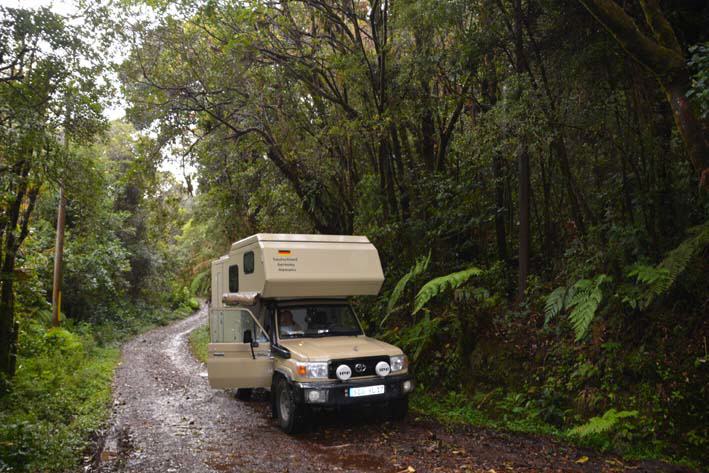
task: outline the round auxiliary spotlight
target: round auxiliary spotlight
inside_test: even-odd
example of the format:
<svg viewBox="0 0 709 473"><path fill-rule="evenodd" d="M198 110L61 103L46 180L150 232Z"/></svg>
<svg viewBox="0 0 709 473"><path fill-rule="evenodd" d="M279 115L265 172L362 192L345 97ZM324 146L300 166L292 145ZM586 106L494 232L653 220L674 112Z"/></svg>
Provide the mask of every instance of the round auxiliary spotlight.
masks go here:
<svg viewBox="0 0 709 473"><path fill-rule="evenodd" d="M378 376L384 377L390 374L391 369L389 363L388 363L384 361L381 361L375 365L375 370Z"/></svg>
<svg viewBox="0 0 709 473"><path fill-rule="evenodd" d="M343 381L347 380L351 377L352 373L351 368L347 365L343 364L338 366L336 370L336 374L337 378Z"/></svg>

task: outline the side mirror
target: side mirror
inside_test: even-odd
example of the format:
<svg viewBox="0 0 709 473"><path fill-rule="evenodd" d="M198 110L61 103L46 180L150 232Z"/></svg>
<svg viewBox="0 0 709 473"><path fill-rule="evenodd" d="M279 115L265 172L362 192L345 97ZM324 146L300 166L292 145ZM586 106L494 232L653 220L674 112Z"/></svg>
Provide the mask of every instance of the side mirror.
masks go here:
<svg viewBox="0 0 709 473"><path fill-rule="evenodd" d="M243 339L243 343L249 343L253 349L253 347L258 347L259 345L258 341L254 340L252 334L251 330L245 330L244 333Z"/></svg>

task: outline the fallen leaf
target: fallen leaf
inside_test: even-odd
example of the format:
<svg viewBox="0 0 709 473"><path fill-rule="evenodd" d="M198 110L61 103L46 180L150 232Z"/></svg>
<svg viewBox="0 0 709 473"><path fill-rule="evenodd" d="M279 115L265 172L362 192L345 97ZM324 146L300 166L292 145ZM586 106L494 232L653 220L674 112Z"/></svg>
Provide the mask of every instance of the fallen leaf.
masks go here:
<svg viewBox="0 0 709 473"><path fill-rule="evenodd" d="M585 456L582 456L576 460L575 463L579 464L583 464L588 462L589 461L589 457Z"/></svg>

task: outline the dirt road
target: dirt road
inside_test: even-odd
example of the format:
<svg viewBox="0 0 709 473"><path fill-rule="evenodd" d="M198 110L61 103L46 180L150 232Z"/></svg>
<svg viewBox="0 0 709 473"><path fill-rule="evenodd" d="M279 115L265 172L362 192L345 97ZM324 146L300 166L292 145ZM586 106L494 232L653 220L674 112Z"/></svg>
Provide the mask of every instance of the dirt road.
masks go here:
<svg viewBox="0 0 709 473"><path fill-rule="evenodd" d="M412 418L402 423L380 423L362 410L340 415L333 413L320 415L312 432L293 437L282 434L271 417L266 395L249 402L238 401L230 392L209 389L206 377L206 368L192 357L186 339L192 330L206 322L206 311L202 310L194 316L167 327L156 329L126 344L114 383L114 408L110 428L87 471L98 472L345 472L431 472L580 471L687 471L658 463L627 464L617 459L559 444L550 439L497 432L485 429L461 429L452 431L432 421ZM584 457L589 457L585 463L575 463Z"/></svg>

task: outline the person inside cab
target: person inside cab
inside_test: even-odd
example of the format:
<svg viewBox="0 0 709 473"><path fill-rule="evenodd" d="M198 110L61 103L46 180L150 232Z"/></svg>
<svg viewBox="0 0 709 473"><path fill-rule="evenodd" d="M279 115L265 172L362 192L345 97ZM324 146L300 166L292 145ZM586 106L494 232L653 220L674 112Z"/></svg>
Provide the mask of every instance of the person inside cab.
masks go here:
<svg viewBox="0 0 709 473"><path fill-rule="evenodd" d="M280 335L285 336L295 333L303 333L303 329L294 319L292 312L289 310L284 310L280 312L279 327L279 331Z"/></svg>

